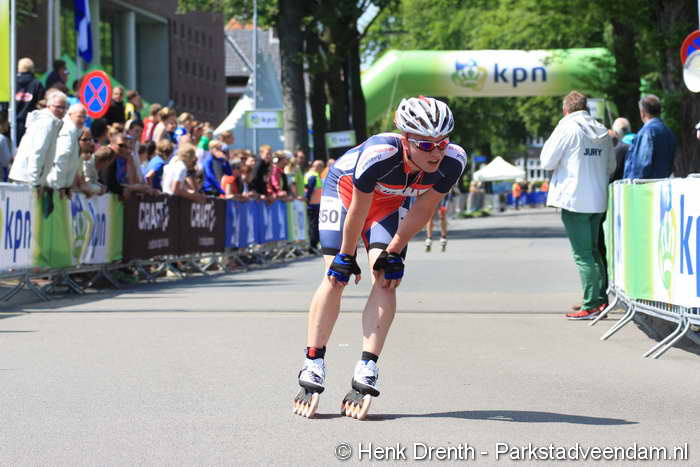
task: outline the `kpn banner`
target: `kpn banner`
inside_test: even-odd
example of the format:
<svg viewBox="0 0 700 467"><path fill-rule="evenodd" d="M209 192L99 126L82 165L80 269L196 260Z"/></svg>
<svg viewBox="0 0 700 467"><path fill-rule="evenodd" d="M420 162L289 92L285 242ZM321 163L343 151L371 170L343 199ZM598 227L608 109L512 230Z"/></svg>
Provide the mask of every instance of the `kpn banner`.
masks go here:
<svg viewBox="0 0 700 467"><path fill-rule="evenodd" d="M410 51L388 51L369 69L362 76L362 87L367 103L367 120L372 123L387 113L391 115L400 98L417 95L483 97L529 96L563 96L573 89L589 92L586 84L595 80L602 61L610 62L610 54L604 48L589 49L523 50Z"/></svg>
<svg viewBox="0 0 700 467"><path fill-rule="evenodd" d="M12 269L24 269L34 266L34 258L38 243L37 238L37 217L34 212L34 208L36 197L35 193L30 187L12 184L0 184L0 225L2 229L2 248L0 252L0 270L5 271Z"/></svg>
<svg viewBox="0 0 700 467"><path fill-rule="evenodd" d="M82 194L74 194L70 201L71 223L71 258L73 264L103 264L122 259L123 255L123 206L115 195L109 194L89 198Z"/></svg>
<svg viewBox="0 0 700 467"><path fill-rule="evenodd" d="M613 214L609 227L612 231L611 239L613 250L613 272L615 285L623 290L629 298L652 300L689 307L700 307L700 230L697 225L700 220L700 179L674 179L650 184L615 184L613 188Z"/></svg>

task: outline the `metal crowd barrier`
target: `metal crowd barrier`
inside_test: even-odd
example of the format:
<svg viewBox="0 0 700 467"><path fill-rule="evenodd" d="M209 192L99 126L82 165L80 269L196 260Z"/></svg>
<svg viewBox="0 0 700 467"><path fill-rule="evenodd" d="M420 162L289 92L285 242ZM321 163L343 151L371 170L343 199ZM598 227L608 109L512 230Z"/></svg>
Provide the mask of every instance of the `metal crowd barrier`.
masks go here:
<svg viewBox="0 0 700 467"><path fill-rule="evenodd" d="M643 357L657 359L663 355L685 336L700 346L700 338L693 328L700 326L700 308L691 308L658 301L629 298L623 290L613 284L612 280L607 291L608 295L614 297L610 303L589 326L593 326L606 317L610 311L618 307L624 308L625 312L621 318L609 329L602 335L601 340L607 340L635 318L639 313L668 321L676 324L675 329L667 336L662 339L646 352ZM643 184L659 182L666 179L647 179L645 180L624 180L615 183L628 184ZM638 320L637 323L643 327L649 329L648 325ZM691 174L687 178L700 178L700 174Z"/></svg>
<svg viewBox="0 0 700 467"><path fill-rule="evenodd" d="M1 302L8 302L25 288L42 301L50 301L52 292L61 287L65 287L67 291L80 295L85 294L88 288L101 289L96 286L98 280L104 278L113 288L122 289L125 285L115 276L114 271L129 269L137 274L133 278L150 283L154 283L169 271L172 275L181 279L196 274L209 275L214 268L224 273L246 272L251 270L264 268L297 260L318 256L321 253L310 253L308 241L282 241L265 244L255 244L243 249L228 249L222 252L157 257L146 260L121 261L107 264L83 265L61 269L45 269L35 268L2 272L0 277L2 281L17 280L16 284L0 298ZM87 281L77 281L74 276L79 274L90 276ZM40 286L34 282L40 280L47 280L47 284Z"/></svg>

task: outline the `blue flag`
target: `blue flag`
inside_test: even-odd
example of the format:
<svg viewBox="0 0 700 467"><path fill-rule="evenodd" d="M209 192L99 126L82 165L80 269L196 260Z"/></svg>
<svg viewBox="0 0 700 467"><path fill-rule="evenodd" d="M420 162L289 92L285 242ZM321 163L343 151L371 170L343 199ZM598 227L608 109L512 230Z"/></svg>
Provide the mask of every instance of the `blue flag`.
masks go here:
<svg viewBox="0 0 700 467"><path fill-rule="evenodd" d="M77 41L78 55L87 63L91 62L93 55L93 47L91 25L91 20L88 0L74 0L75 22L75 26L77 33Z"/></svg>

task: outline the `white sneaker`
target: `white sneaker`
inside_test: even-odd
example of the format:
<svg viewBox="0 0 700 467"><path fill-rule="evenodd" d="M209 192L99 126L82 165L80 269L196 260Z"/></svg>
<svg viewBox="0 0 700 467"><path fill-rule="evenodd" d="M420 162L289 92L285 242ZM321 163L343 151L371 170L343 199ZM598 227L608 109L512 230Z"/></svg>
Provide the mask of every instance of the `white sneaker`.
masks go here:
<svg viewBox="0 0 700 467"><path fill-rule="evenodd" d="M431 251L432 239L430 238L426 238L425 241L425 250L426 252L430 252Z"/></svg>
<svg viewBox="0 0 700 467"><path fill-rule="evenodd" d="M444 238L444 237L440 239L441 250L444 251L442 252L446 251L447 242L447 238Z"/></svg>
<svg viewBox="0 0 700 467"><path fill-rule="evenodd" d="M325 362L323 358L311 359L306 358L303 367L299 373L299 382L300 386L319 392L323 392L326 373Z"/></svg>
<svg viewBox="0 0 700 467"><path fill-rule="evenodd" d="M367 361L359 360L355 367L352 384L352 387L363 394L369 394L375 397L379 395L378 386L378 381L379 371L375 362L371 360Z"/></svg>

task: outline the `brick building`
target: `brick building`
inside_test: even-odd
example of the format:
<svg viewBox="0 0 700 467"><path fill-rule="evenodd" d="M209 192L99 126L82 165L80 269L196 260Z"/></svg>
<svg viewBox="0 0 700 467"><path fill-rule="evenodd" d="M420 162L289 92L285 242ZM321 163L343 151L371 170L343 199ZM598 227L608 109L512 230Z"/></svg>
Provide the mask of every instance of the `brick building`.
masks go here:
<svg viewBox="0 0 700 467"><path fill-rule="evenodd" d="M176 14L178 0L90 0L94 54L92 64L99 65L130 89L136 89L149 101L175 105L178 111L187 111L195 114L197 119L219 122L227 115L224 24L222 15L206 13ZM48 71L53 59L65 55L75 57L75 34L73 30L73 0L48 0L37 4L33 11L19 11L21 25L18 30L18 57L28 56L34 59L37 72Z"/></svg>

